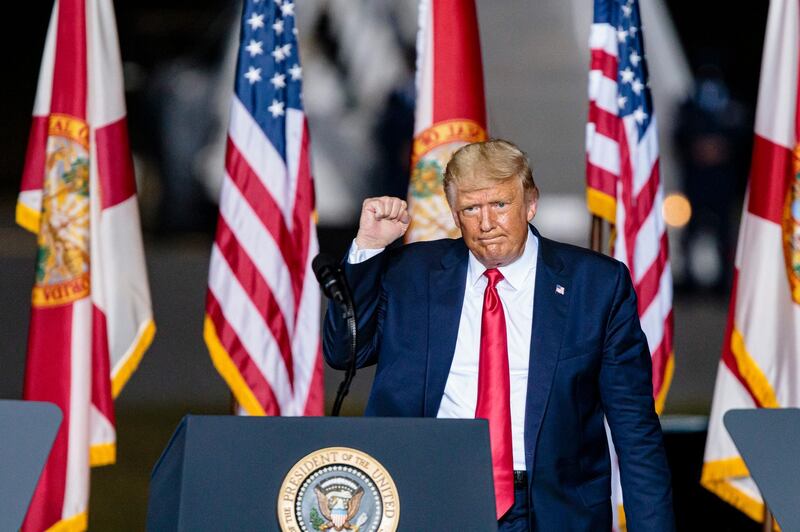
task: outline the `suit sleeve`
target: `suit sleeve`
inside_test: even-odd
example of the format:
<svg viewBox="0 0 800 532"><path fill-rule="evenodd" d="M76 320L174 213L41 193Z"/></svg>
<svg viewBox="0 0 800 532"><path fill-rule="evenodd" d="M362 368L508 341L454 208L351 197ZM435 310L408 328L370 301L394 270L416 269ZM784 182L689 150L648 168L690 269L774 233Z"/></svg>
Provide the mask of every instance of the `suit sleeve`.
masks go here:
<svg viewBox="0 0 800 532"><path fill-rule="evenodd" d="M385 296L381 286L384 273L388 260L389 251L385 250L374 257L357 264L349 264L346 259L343 264L343 270L353 297L357 321L357 346L356 361L359 368L377 363L377 353L380 340L383 318ZM350 356L351 341L347 325L335 304L329 301L323 325L323 354L328 364L335 369L346 369Z"/></svg>
<svg viewBox="0 0 800 532"><path fill-rule="evenodd" d="M651 359L646 338L639 323L636 297L627 268L619 262L615 292L607 324L600 378L601 399L619 461L624 503L628 530L675 531L672 501L670 472L663 443L663 438L653 399Z"/></svg>

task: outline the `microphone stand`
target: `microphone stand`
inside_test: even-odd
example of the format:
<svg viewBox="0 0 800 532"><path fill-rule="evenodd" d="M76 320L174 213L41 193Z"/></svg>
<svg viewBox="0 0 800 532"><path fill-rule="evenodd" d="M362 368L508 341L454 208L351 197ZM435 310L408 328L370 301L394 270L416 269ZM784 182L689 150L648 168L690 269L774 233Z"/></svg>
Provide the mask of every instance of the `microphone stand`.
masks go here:
<svg viewBox="0 0 800 532"><path fill-rule="evenodd" d="M357 330L357 324L354 306L349 286L339 270L342 282L340 284L344 293L344 301L338 301L342 316L346 323L350 334L350 356L344 379L340 384L335 399L331 415L335 417L339 416L342 404L345 397L349 392L350 386L356 373Z"/></svg>

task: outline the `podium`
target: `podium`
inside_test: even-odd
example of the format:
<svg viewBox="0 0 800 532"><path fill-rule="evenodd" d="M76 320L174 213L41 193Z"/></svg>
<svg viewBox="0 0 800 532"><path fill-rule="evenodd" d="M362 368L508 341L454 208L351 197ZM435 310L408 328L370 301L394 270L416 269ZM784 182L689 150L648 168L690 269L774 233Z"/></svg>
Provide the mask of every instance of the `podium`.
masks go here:
<svg viewBox="0 0 800 532"><path fill-rule="evenodd" d="M0 530L19 530L27 510L62 419L61 411L53 404L44 402L0 400L0 479Z"/></svg>
<svg viewBox="0 0 800 532"><path fill-rule="evenodd" d="M187 416L183 419L152 471L147 518L148 532L209 530L230 531L267 530L332 531L357 529L362 532L401 530L497 530L487 421L407 418L299 418L208 416Z"/></svg>
<svg viewBox="0 0 800 532"><path fill-rule="evenodd" d="M751 475L768 506L782 530L791 531L800 530L800 457L800 408L784 408L782 409L739 409L727 411L723 418L724 423L735 444L746 464Z"/></svg>

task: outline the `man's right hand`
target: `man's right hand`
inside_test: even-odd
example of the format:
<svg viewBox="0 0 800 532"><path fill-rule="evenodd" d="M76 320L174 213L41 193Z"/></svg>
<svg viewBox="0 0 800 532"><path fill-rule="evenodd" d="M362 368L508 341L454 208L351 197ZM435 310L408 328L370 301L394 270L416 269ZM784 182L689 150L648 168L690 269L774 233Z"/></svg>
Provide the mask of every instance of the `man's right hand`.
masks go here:
<svg viewBox="0 0 800 532"><path fill-rule="evenodd" d="M402 237L408 228L410 221L410 217L407 210L407 203L399 198L385 196L377 198L369 198L364 200L360 217L359 228L356 238L356 243L359 249L373 249L384 248L398 238Z"/></svg>

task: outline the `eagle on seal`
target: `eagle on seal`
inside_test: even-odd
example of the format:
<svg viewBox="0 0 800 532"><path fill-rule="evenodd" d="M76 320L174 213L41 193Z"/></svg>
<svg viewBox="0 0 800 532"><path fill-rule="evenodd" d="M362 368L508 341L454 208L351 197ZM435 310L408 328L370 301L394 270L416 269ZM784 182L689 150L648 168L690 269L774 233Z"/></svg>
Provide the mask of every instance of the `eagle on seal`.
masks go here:
<svg viewBox="0 0 800 532"><path fill-rule="evenodd" d="M347 529L352 531L355 527L350 522L356 515L360 506L364 491L361 487L357 488L350 497L343 497L341 492L324 493L317 484L314 488L321 514L328 521L320 527L320 530L327 530L332 528L337 532Z"/></svg>

